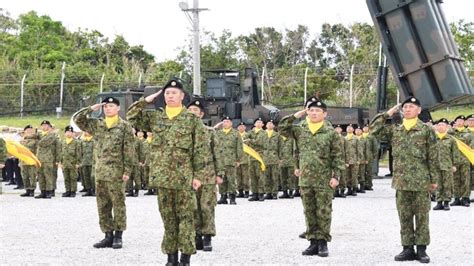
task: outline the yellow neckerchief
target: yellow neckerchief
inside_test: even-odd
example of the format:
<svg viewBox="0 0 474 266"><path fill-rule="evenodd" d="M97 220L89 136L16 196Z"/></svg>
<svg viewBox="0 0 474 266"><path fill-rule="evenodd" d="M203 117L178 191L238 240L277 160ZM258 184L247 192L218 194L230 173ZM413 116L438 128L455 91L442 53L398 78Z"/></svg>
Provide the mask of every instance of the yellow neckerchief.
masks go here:
<svg viewBox="0 0 474 266"><path fill-rule="evenodd" d="M225 134L228 134L231 130L233 128L229 128L227 129L224 128L222 129Z"/></svg>
<svg viewBox="0 0 474 266"><path fill-rule="evenodd" d="M67 137L65 138L66 144L70 144L73 140L73 138L71 137Z"/></svg>
<svg viewBox="0 0 474 266"><path fill-rule="evenodd" d="M166 106L165 109L166 114L168 118L168 119L172 120L173 119L177 116L182 112L183 108L182 106L176 107L174 107Z"/></svg>
<svg viewBox="0 0 474 266"><path fill-rule="evenodd" d="M108 129L112 128L114 126L118 123L119 119L119 116L117 115L110 117L105 117L105 122Z"/></svg>
<svg viewBox="0 0 474 266"><path fill-rule="evenodd" d="M438 138L438 139L442 139L448 134L446 133L442 133L436 132L436 134Z"/></svg>
<svg viewBox="0 0 474 266"><path fill-rule="evenodd" d="M363 132L365 133L362 133L363 138L367 138L369 134L370 133Z"/></svg>
<svg viewBox="0 0 474 266"><path fill-rule="evenodd" d="M48 131L42 131L41 134L42 136L46 136L48 133Z"/></svg>
<svg viewBox="0 0 474 266"><path fill-rule="evenodd" d="M243 138L245 136L245 132L239 132L240 136Z"/></svg>
<svg viewBox="0 0 474 266"><path fill-rule="evenodd" d="M404 128L408 131L416 125L418 118L406 119L405 117L403 120L403 124Z"/></svg>
<svg viewBox="0 0 474 266"><path fill-rule="evenodd" d="M142 136L141 136L137 138L141 141L143 141L144 137Z"/></svg>
<svg viewBox="0 0 474 266"><path fill-rule="evenodd" d="M148 141L146 142L150 144L152 141L152 137L147 137L146 141Z"/></svg>
<svg viewBox="0 0 474 266"><path fill-rule="evenodd" d="M347 138L349 140L351 140L354 134L352 133L347 133L346 139Z"/></svg>
<svg viewBox="0 0 474 266"><path fill-rule="evenodd" d="M262 128L254 128L255 133L258 133L261 129Z"/></svg>
<svg viewBox="0 0 474 266"><path fill-rule="evenodd" d="M92 136L84 136L83 139L87 142L91 141L92 140Z"/></svg>
<svg viewBox="0 0 474 266"><path fill-rule="evenodd" d="M273 134L273 130L266 130L268 138L271 138Z"/></svg>
<svg viewBox="0 0 474 266"><path fill-rule="evenodd" d="M474 127L469 127L468 130L469 128L470 132L474 132Z"/></svg>
<svg viewBox="0 0 474 266"><path fill-rule="evenodd" d="M464 127L456 127L456 131L463 132L464 131Z"/></svg>
<svg viewBox="0 0 474 266"><path fill-rule="evenodd" d="M309 117L306 117L306 119L308 126L310 130L313 135L323 126L324 122L324 121L319 122L315 123L310 121Z"/></svg>

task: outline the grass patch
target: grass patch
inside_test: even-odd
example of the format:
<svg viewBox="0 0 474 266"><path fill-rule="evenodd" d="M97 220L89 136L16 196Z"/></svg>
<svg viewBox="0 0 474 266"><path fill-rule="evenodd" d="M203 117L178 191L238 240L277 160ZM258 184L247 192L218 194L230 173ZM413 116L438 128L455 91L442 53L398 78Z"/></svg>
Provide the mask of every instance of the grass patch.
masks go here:
<svg viewBox="0 0 474 266"><path fill-rule="evenodd" d="M29 124L36 128L40 128L40 123L44 120L49 120L53 124L55 128L60 129L64 129L69 124L70 120L70 116L64 116L58 119L56 116L50 115L38 116L24 116L23 118L17 117L0 117L0 126L5 126L9 127L22 128Z"/></svg>
<svg viewBox="0 0 474 266"><path fill-rule="evenodd" d="M445 118L451 121L452 120L456 117L460 115L464 115L466 116L470 114L474 113L474 105L470 105L466 106L460 107L455 107L438 110L434 112L431 113L432 116L434 120L437 120L441 118Z"/></svg>

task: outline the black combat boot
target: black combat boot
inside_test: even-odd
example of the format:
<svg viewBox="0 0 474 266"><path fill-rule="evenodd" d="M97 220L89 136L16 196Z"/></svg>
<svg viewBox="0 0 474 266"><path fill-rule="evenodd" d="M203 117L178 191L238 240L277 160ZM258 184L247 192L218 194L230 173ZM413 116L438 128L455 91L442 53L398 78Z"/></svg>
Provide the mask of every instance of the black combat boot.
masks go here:
<svg viewBox="0 0 474 266"><path fill-rule="evenodd" d="M42 198L45 198L46 194L44 193L47 193L43 190L40 191L42 192L38 195L33 198L39 199Z"/></svg>
<svg viewBox="0 0 474 266"><path fill-rule="evenodd" d="M426 245L417 245L417 250L416 259L421 263L429 263L430 261L430 257L427 255L426 250Z"/></svg>
<svg viewBox="0 0 474 266"><path fill-rule="evenodd" d="M191 255L184 254L182 253L180 258L179 265L180 266L189 266L190 264L190 259Z"/></svg>
<svg viewBox="0 0 474 266"><path fill-rule="evenodd" d="M78 192L87 192L88 191L84 186L83 189Z"/></svg>
<svg viewBox="0 0 474 266"><path fill-rule="evenodd" d="M133 197L134 195L134 193L132 189L128 190L128 192L126 193L126 197Z"/></svg>
<svg viewBox="0 0 474 266"><path fill-rule="evenodd" d="M112 247L114 241L114 237L113 232L106 232L105 234L105 238L98 242L93 245L94 248L101 248Z"/></svg>
<svg viewBox="0 0 474 266"><path fill-rule="evenodd" d="M299 189L296 189L293 195L295 197L300 197L301 196L300 191Z"/></svg>
<svg viewBox="0 0 474 266"><path fill-rule="evenodd" d="M66 192L62 194L62 197L70 197L71 196L71 192L70 191L66 191Z"/></svg>
<svg viewBox="0 0 474 266"><path fill-rule="evenodd" d="M266 196L265 194L264 199L269 200L273 199L273 197L271 193L266 193Z"/></svg>
<svg viewBox="0 0 474 266"><path fill-rule="evenodd" d="M221 193L221 198L220 198L218 202L217 200L217 204L228 204L227 199L227 195L228 194L224 193L222 195Z"/></svg>
<svg viewBox="0 0 474 266"><path fill-rule="evenodd" d="M452 206L461 206L462 205L460 199L459 198L455 198L454 201L449 205Z"/></svg>
<svg viewBox="0 0 474 266"><path fill-rule="evenodd" d="M203 250L203 240L202 235L196 232L195 239L196 250Z"/></svg>
<svg viewBox="0 0 474 266"><path fill-rule="evenodd" d="M403 246L403 251L399 254L394 257L394 260L397 261L412 261L416 259L416 255L413 246Z"/></svg>
<svg viewBox="0 0 474 266"><path fill-rule="evenodd" d="M361 181L360 186L359 192L362 193L366 193L365 188L364 182L362 182Z"/></svg>
<svg viewBox="0 0 474 266"><path fill-rule="evenodd" d="M121 249L122 247L122 235L123 231L115 231L115 234L113 238L112 248L115 249Z"/></svg>
<svg viewBox="0 0 474 266"><path fill-rule="evenodd" d="M175 254L166 254L168 255L168 259L166 265L167 266L177 266L179 262L178 259L178 253L173 253Z"/></svg>
<svg viewBox="0 0 474 266"><path fill-rule="evenodd" d="M327 257L329 253L328 252L327 241L325 240L318 240L318 256L323 257Z"/></svg>
<svg viewBox="0 0 474 266"><path fill-rule="evenodd" d="M283 194L278 197L281 199L286 199L290 198L287 190L283 190Z"/></svg>
<svg viewBox="0 0 474 266"><path fill-rule="evenodd" d="M436 197L434 193L430 193L430 199L433 203L434 202L436 201Z"/></svg>
<svg viewBox="0 0 474 266"><path fill-rule="evenodd" d="M253 193L252 196L247 200L250 201L258 201L259 200L258 193Z"/></svg>
<svg viewBox="0 0 474 266"><path fill-rule="evenodd" d="M443 209L446 211L449 211L450 210L449 201L444 201Z"/></svg>
<svg viewBox="0 0 474 266"><path fill-rule="evenodd" d="M347 190L346 196L352 196L353 195L352 188L350 187L348 187L348 192Z"/></svg>
<svg viewBox="0 0 474 266"><path fill-rule="evenodd" d="M249 191L245 191L244 194L244 198L249 198Z"/></svg>
<svg viewBox="0 0 474 266"><path fill-rule="evenodd" d="M84 197L92 196L92 190L90 189L88 189L85 194L81 195Z"/></svg>
<svg viewBox="0 0 474 266"><path fill-rule="evenodd" d="M148 191L143 194L145 195L154 195L154 193L152 189L148 189Z"/></svg>
<svg viewBox="0 0 474 266"><path fill-rule="evenodd" d="M302 255L306 256L310 256L317 255L318 253L318 244L317 240L311 239L310 242L310 246L302 252Z"/></svg>
<svg viewBox="0 0 474 266"><path fill-rule="evenodd" d="M55 189L54 189L50 191L49 192L50 197L55 197Z"/></svg>
<svg viewBox="0 0 474 266"><path fill-rule="evenodd" d="M340 188L340 193L339 193L341 198L346 198L345 190L343 187L341 190Z"/></svg>
<svg viewBox="0 0 474 266"><path fill-rule="evenodd" d="M365 189L365 190L369 191L373 191L373 188L371 186L367 186L366 184Z"/></svg>
<svg viewBox="0 0 474 266"><path fill-rule="evenodd" d="M333 198L341 197L340 196L339 191L340 190L336 189L333 194Z"/></svg>
<svg viewBox="0 0 474 266"><path fill-rule="evenodd" d="M289 191L288 189L288 194L289 198L294 198L293 192L294 191L290 189Z"/></svg>
<svg viewBox="0 0 474 266"><path fill-rule="evenodd" d="M76 197L76 192L71 192L70 195L70 197Z"/></svg>
<svg viewBox="0 0 474 266"><path fill-rule="evenodd" d="M139 195L139 189L135 189L134 196L134 197L138 197Z"/></svg>
<svg viewBox="0 0 474 266"><path fill-rule="evenodd" d="M45 191L45 197L43 198L50 199L55 195L53 193L55 192L52 191Z"/></svg>
<svg viewBox="0 0 474 266"><path fill-rule="evenodd" d="M306 239L306 232L304 232L300 234L299 235L298 237L302 239Z"/></svg>
<svg viewBox="0 0 474 266"><path fill-rule="evenodd" d="M259 193L258 196L259 201L264 201L265 200L264 193Z"/></svg>
<svg viewBox="0 0 474 266"><path fill-rule="evenodd" d="M203 244L203 251L209 252L212 251L212 236L210 235L204 235Z"/></svg>
<svg viewBox="0 0 474 266"><path fill-rule="evenodd" d="M352 196L357 196L357 186L353 188L352 191Z"/></svg>
<svg viewBox="0 0 474 266"><path fill-rule="evenodd" d="M234 205L238 204L236 202L236 195L234 193L230 193L229 195L230 199L230 205Z"/></svg>
<svg viewBox="0 0 474 266"><path fill-rule="evenodd" d="M465 198L465 197L461 199L461 205L465 207L470 207L470 202L469 198Z"/></svg>
<svg viewBox="0 0 474 266"><path fill-rule="evenodd" d="M32 194L31 190L25 190L27 191L19 196L23 197L30 197Z"/></svg>
<svg viewBox="0 0 474 266"><path fill-rule="evenodd" d="M434 209L432 210L443 210L444 208L442 202L443 201L438 201L436 206L432 208Z"/></svg>
<svg viewBox="0 0 474 266"><path fill-rule="evenodd" d="M245 194L244 196L244 192L243 189L239 189L238 191L238 195L235 197L240 198L244 198Z"/></svg>

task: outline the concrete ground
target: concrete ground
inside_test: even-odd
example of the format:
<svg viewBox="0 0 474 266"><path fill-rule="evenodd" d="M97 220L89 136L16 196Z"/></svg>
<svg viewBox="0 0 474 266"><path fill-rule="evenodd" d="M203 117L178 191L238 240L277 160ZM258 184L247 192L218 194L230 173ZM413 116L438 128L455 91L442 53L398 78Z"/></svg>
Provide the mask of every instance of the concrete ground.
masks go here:
<svg viewBox="0 0 474 266"><path fill-rule="evenodd" d="M401 251L398 218L394 200L395 191L390 188L391 179L376 179L374 191L344 199L335 199L333 203L332 241L329 245L329 257L305 257L300 254L308 245L308 241L297 238L305 228L303 210L300 198L252 203L238 198L238 206L220 205L216 208L217 235L213 240L214 251L209 253L199 252L191 258L191 263L200 265L261 264L308 264L383 265L392 264L411 265L419 262L397 263L392 258ZM124 246L122 250L104 249L93 249L92 244L104 237L99 228L95 197L62 198L57 196L51 200L19 197L20 192L2 183L3 193L0 197L0 264L88 264L108 265L113 264L165 264L166 256L159 250L164 229L158 211L156 196L143 196L143 190L138 198L127 198L128 229L124 234ZM450 211L430 211L431 245L427 248L433 265L474 265L474 208L455 207ZM58 192L64 191L62 178L58 179ZM382 174L387 172L382 168Z"/></svg>

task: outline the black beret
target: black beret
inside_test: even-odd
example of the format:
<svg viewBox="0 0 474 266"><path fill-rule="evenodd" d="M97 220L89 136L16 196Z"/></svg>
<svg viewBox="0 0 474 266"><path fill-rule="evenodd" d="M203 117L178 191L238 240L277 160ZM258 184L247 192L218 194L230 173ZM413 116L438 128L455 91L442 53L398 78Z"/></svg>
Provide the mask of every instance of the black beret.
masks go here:
<svg viewBox="0 0 474 266"><path fill-rule="evenodd" d="M42 125L46 124L50 126L52 126L50 122L47 120L43 120L40 125Z"/></svg>
<svg viewBox="0 0 474 266"><path fill-rule="evenodd" d="M30 125L28 125L24 127L24 130L28 129L32 129L33 127Z"/></svg>
<svg viewBox="0 0 474 266"><path fill-rule="evenodd" d="M403 107L405 104L410 103L414 104L418 106L422 106L421 105L420 101L416 98L412 96L412 97L407 98L405 101L403 101L401 106Z"/></svg>
<svg viewBox="0 0 474 266"><path fill-rule="evenodd" d="M226 116L222 117L221 121L228 120L232 120L229 116Z"/></svg>
<svg viewBox="0 0 474 266"><path fill-rule="evenodd" d="M258 121L264 122L262 118L260 117L259 117L253 121L255 122L253 123L256 123Z"/></svg>
<svg viewBox="0 0 474 266"><path fill-rule="evenodd" d="M71 126L66 126L65 128L65 132L70 131L70 132L74 132L73 127Z"/></svg>
<svg viewBox="0 0 474 266"><path fill-rule="evenodd" d="M204 108L203 102L199 100L193 100L195 101L191 101L187 106L188 109L191 106L195 106L200 108L203 113L205 109Z"/></svg>
<svg viewBox="0 0 474 266"><path fill-rule="evenodd" d="M176 88L181 90L184 91L184 89L183 85L180 81L175 79L171 79L165 84L163 88L163 92L168 88Z"/></svg>
<svg viewBox="0 0 474 266"><path fill-rule="evenodd" d="M102 103L112 103L118 105L116 106L120 106L120 104L119 100L113 97L107 97L103 99Z"/></svg>
<svg viewBox="0 0 474 266"><path fill-rule="evenodd" d="M313 98L308 99L305 104L305 108L309 108L314 106L315 107L322 108L320 109L326 110L326 104L321 101L315 97L311 97Z"/></svg>
<svg viewBox="0 0 474 266"><path fill-rule="evenodd" d="M474 114L471 114L467 116L466 119L466 120L474 118Z"/></svg>
<svg viewBox="0 0 474 266"><path fill-rule="evenodd" d="M272 119L271 119L267 121L267 123L271 122L271 123L275 124L275 121Z"/></svg>
<svg viewBox="0 0 474 266"><path fill-rule="evenodd" d="M466 120L466 117L464 115L460 115L458 116L453 120L455 121L459 119Z"/></svg>
<svg viewBox="0 0 474 266"><path fill-rule="evenodd" d="M437 120L435 124L442 123L450 124L449 123L449 122L446 118L442 118L438 120L438 122Z"/></svg>
<svg viewBox="0 0 474 266"><path fill-rule="evenodd" d="M245 125L245 123L241 121L240 123L239 121L239 126L242 125L246 126Z"/></svg>

